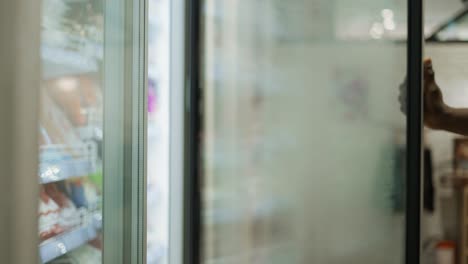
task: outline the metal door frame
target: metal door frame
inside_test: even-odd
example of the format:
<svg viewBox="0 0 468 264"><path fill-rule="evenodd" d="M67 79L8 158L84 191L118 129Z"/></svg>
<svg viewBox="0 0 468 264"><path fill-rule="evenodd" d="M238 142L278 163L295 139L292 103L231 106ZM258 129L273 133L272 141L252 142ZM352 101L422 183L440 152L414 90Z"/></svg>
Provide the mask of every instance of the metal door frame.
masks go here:
<svg viewBox="0 0 468 264"><path fill-rule="evenodd" d="M103 216L103 263L141 264L146 263L146 159L147 135L147 54L148 0L112 0L105 2L104 15L105 22L104 41L104 157L103 165L104 181Z"/></svg>
<svg viewBox="0 0 468 264"><path fill-rule="evenodd" d="M408 92L407 101L407 157L406 162L407 166L406 199L406 229L405 250L406 248L405 260L407 264L411 264L420 263L420 233L421 205L422 157L423 107L423 95L422 91L423 73L422 69L424 32L423 27L423 0L408 0L408 28L407 57Z"/></svg>
<svg viewBox="0 0 468 264"><path fill-rule="evenodd" d="M185 116L185 143L186 149L185 153L184 201L184 235L183 250L184 254L183 261L184 264L199 264L201 261L202 241L202 220L200 163L201 153L201 139L202 113L200 100L201 98L200 75L201 51L200 45L201 35L200 29L201 25L201 0L186 0L186 45L186 84L185 99L186 103Z"/></svg>

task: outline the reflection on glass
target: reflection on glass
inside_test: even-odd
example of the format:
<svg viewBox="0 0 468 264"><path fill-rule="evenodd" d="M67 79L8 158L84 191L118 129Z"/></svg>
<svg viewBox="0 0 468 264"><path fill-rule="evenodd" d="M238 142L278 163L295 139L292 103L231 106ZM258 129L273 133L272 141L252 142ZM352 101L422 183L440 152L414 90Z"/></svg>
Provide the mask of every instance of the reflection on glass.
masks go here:
<svg viewBox="0 0 468 264"><path fill-rule="evenodd" d="M442 41L467 41L468 39L468 11L465 11L463 15L455 20L448 23L446 27L437 33L435 36L436 39Z"/></svg>
<svg viewBox="0 0 468 264"><path fill-rule="evenodd" d="M406 51L404 43L399 44L388 39L405 36L406 1L358 1L300 0L294 1L204 0L203 18L203 136L203 263L325 263L330 264L361 263L403 264L404 240L404 201L405 117L399 111L397 87L405 75ZM346 25L348 32L341 30Z"/></svg>
<svg viewBox="0 0 468 264"><path fill-rule="evenodd" d="M92 0L74 1L44 0L43 4L41 57L42 61L42 78L41 87L33 87L40 90L41 97L39 134L40 138L40 163L39 174L40 190L38 218L40 243L38 247L41 263L77 263L88 264L101 263L102 247L101 239L102 217L102 153L103 103L101 68L103 61L103 2Z"/></svg>

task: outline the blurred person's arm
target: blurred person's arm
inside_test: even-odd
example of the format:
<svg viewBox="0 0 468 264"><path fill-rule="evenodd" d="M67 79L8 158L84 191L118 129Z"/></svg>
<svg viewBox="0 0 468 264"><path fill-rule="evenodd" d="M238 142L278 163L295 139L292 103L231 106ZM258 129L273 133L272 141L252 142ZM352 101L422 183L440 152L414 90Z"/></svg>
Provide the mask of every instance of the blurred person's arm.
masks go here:
<svg viewBox="0 0 468 264"><path fill-rule="evenodd" d="M468 136L468 108L453 108L445 104L441 90L435 81L435 76L431 60L426 60L424 63L424 121L425 125L432 129L443 130L463 135Z"/></svg>

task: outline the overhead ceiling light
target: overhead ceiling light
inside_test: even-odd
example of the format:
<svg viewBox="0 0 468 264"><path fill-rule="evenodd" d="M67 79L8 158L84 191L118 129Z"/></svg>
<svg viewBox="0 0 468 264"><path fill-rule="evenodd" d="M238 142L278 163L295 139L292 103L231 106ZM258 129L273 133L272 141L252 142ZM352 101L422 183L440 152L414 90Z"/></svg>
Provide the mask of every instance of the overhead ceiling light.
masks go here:
<svg viewBox="0 0 468 264"><path fill-rule="evenodd" d="M394 13L393 10L389 9L383 9L381 12L381 14L385 21L387 19L392 19L392 21L394 17Z"/></svg>

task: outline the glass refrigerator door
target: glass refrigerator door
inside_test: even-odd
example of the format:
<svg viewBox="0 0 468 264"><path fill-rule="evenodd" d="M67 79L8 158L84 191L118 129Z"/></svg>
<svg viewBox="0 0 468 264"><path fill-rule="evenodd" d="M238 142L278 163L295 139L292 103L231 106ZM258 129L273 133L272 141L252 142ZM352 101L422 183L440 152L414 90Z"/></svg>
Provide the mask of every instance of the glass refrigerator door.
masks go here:
<svg viewBox="0 0 468 264"><path fill-rule="evenodd" d="M101 76L103 59L103 1L64 1L44 0L43 4L41 56L42 62L42 80L40 90L40 118L39 131L40 141L39 154L40 160L39 173L40 189L38 218L39 224L39 249L41 263L101 263L102 255L102 210L103 188L102 152L103 130L103 89Z"/></svg>
<svg viewBox="0 0 468 264"><path fill-rule="evenodd" d="M302 0L294 1L202 0L200 12L202 49L200 77L201 131L194 139L202 138L199 163L202 216L201 217L201 263L325 263L329 264L356 263L402 264L405 258L405 208L406 116L400 111L399 88L407 72L407 1L362 0L358 1ZM412 249L417 256L417 246Z"/></svg>
<svg viewBox="0 0 468 264"><path fill-rule="evenodd" d="M127 10L140 10L139 1L114 1L111 6L100 0L44 0L42 4L41 43L42 79L40 88L40 118L39 122L40 152L39 178L40 186L38 221L39 227L39 254L41 263L77 263L84 264L107 263L142 263L144 239L143 232L144 210L140 209L144 203L144 148L145 106L143 98L145 93L145 67L143 38L138 35L143 26L144 16Z"/></svg>

